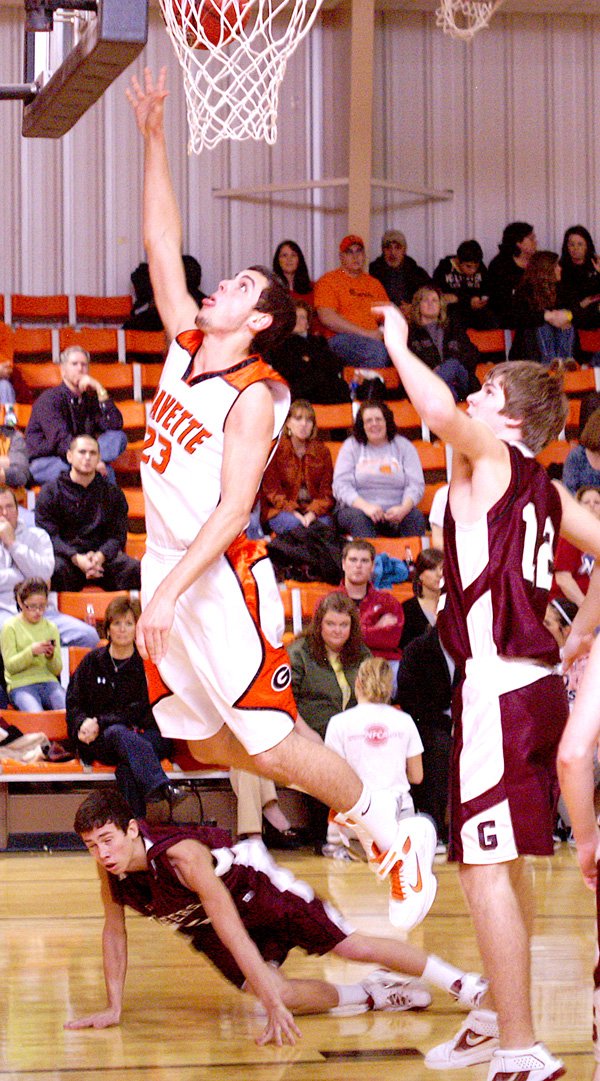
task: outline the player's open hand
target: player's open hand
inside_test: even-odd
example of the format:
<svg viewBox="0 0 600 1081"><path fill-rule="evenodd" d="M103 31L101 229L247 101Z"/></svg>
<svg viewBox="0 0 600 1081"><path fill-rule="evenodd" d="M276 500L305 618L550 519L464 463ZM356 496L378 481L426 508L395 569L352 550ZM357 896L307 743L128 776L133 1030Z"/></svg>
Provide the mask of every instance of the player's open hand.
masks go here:
<svg viewBox="0 0 600 1081"><path fill-rule="evenodd" d="M164 657L167 649L169 636L174 617L175 605L173 601L160 596L157 592L144 610L138 622L136 632L136 643L141 656L145 659L149 658L157 665Z"/></svg>
<svg viewBox="0 0 600 1081"><path fill-rule="evenodd" d="M597 842L593 844L577 845L577 854L581 872L586 886L592 891L596 893L597 879L597 862L600 857L600 843Z"/></svg>
<svg viewBox="0 0 600 1081"><path fill-rule="evenodd" d="M406 347L408 339L408 324L402 312L394 305L390 303L388 304L374 305L371 310L378 320L382 320L383 338L389 352L389 346Z"/></svg>
<svg viewBox="0 0 600 1081"><path fill-rule="evenodd" d="M120 1024L120 1011L115 1008L109 1007L104 1010L81 1018L75 1019L65 1023L63 1027L68 1030L76 1030L89 1028L102 1029Z"/></svg>
<svg viewBox="0 0 600 1081"><path fill-rule="evenodd" d="M268 1012L268 1020L264 1030L256 1040L258 1047L271 1043L281 1047L285 1044L294 1046L301 1033L291 1013L281 1001L276 1005L272 1006Z"/></svg>
<svg viewBox="0 0 600 1081"><path fill-rule="evenodd" d="M161 67L156 83L149 67L144 68L144 88L142 88L136 76L132 77L130 87L126 89L126 96L134 112L139 130L144 137L154 134L160 134L163 129L163 121L164 101L168 94L166 87L166 67Z"/></svg>

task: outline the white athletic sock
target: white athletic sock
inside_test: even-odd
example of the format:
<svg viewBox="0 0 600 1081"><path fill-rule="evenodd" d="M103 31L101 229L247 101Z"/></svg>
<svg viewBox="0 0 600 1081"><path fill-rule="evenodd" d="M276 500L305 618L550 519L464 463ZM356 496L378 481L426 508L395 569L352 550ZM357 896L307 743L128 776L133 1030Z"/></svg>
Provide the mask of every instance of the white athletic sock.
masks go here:
<svg viewBox="0 0 600 1081"><path fill-rule="evenodd" d="M352 985L333 985L337 991L339 1000L338 1005L342 1007L350 1005L357 1005L366 1004L370 998L361 983Z"/></svg>
<svg viewBox="0 0 600 1081"><path fill-rule="evenodd" d="M423 978L433 985L449 993L453 985L465 975L464 971L459 969L440 958L435 955L429 955L423 972Z"/></svg>
<svg viewBox="0 0 600 1081"><path fill-rule="evenodd" d="M364 786L360 796L354 806L340 816L341 821L351 821L368 855L368 839L373 839L381 852L387 852L392 845L397 832L396 813L397 798L394 794L382 791L371 792Z"/></svg>

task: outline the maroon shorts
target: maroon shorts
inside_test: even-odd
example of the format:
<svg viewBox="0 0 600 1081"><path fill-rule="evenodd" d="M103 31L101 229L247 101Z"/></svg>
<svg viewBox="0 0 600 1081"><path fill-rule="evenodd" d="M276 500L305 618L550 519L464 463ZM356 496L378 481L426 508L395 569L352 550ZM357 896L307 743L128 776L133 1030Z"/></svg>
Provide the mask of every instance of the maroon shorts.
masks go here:
<svg viewBox="0 0 600 1081"><path fill-rule="evenodd" d="M267 874L250 867L234 864L222 880L231 894L246 931L265 961L281 965L294 947L300 947L308 953L320 956L329 952L348 937L351 930L335 908L314 895L308 900L312 891L302 882L293 882L305 896L289 890L282 890L272 883ZM240 989L246 979L229 950L222 944L211 924L204 924L190 931L193 948L205 954L229 981Z"/></svg>
<svg viewBox="0 0 600 1081"><path fill-rule="evenodd" d="M464 799L469 779L461 762L463 750L462 685L457 691L454 704L455 722L451 772L449 859L466 863L483 864L503 862L521 855L551 855L553 851L553 832L558 794L556 767L557 748L568 716L568 704L562 677L550 674L524 687L498 695L489 707L495 711L493 724L488 726L486 717L480 725L482 742L500 728L501 740L490 741L500 765L496 771L483 745L479 758L479 776L494 775L494 783L471 799Z"/></svg>

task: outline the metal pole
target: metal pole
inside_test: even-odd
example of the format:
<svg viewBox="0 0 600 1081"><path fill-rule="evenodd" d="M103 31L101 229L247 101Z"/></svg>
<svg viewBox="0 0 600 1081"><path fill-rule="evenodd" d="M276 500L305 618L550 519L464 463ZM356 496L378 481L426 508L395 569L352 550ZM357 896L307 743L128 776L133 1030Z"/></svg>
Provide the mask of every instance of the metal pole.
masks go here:
<svg viewBox="0 0 600 1081"><path fill-rule="evenodd" d="M9 85L0 85L0 100L22 100L26 101L34 96L38 93L39 88L35 82L31 83Z"/></svg>

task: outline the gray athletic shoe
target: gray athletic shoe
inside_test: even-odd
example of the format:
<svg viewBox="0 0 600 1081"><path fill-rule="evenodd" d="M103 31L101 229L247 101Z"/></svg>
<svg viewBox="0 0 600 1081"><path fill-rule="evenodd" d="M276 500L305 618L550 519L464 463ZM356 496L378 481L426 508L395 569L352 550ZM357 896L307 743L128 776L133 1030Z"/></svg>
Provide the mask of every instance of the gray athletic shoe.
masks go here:
<svg viewBox="0 0 600 1081"><path fill-rule="evenodd" d="M395 1012L426 1009L430 1004L432 1000L430 993L418 980L400 976L395 973L385 970L377 970L368 977L362 981L362 987L370 997L373 1003L372 1009Z"/></svg>
<svg viewBox="0 0 600 1081"><path fill-rule="evenodd" d="M441 1070L456 1069L491 1061L493 1055L499 1046L499 1031L495 1012L488 1010L472 1010L457 1034L450 1040L431 1049L426 1055L424 1061L428 1068Z"/></svg>
<svg viewBox="0 0 600 1081"><path fill-rule="evenodd" d="M487 1081L512 1081L517 1078L521 1081L555 1081L566 1073L563 1062L553 1057L543 1044L537 1043L532 1048L516 1051L496 1049L491 1061Z"/></svg>
<svg viewBox="0 0 600 1081"><path fill-rule="evenodd" d="M481 975L477 973L465 973L460 979L456 980L450 989L450 995L462 1006L474 1010L479 1008L484 997L488 990L489 984L487 980Z"/></svg>

